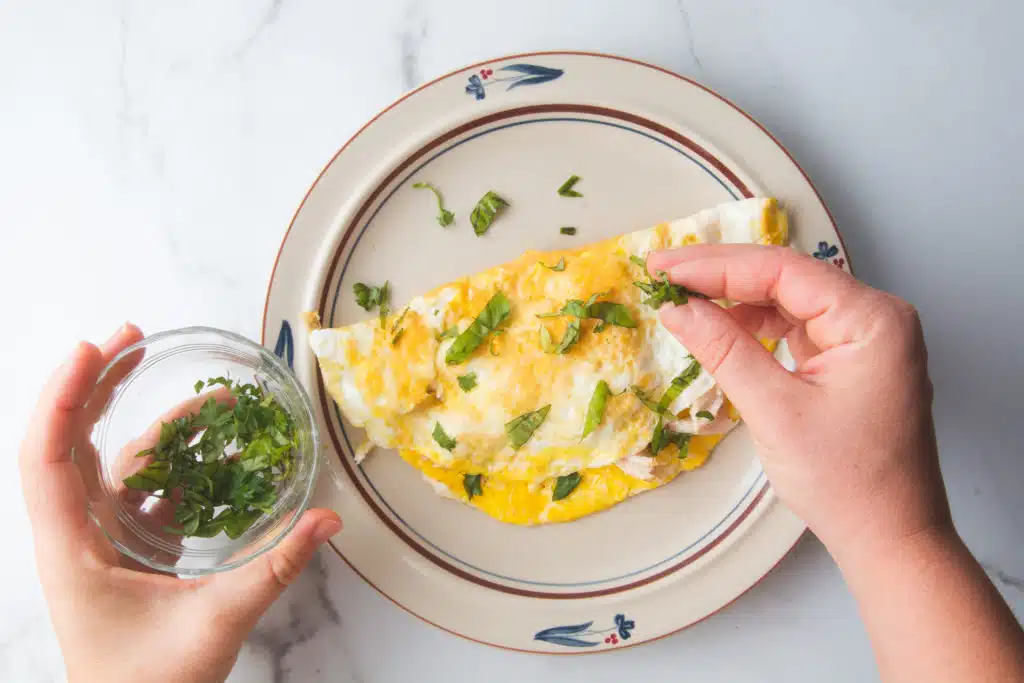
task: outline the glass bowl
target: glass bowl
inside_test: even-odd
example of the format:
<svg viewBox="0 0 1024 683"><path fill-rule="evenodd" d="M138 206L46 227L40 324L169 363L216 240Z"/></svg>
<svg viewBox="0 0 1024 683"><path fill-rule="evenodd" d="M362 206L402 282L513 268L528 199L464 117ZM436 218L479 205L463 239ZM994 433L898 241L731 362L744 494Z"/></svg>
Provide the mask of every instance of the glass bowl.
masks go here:
<svg viewBox="0 0 1024 683"><path fill-rule="evenodd" d="M320 437L310 398L286 364L268 350L237 334L212 328L191 327L154 334L120 352L103 371L86 411L94 420L90 443L76 446L74 456L85 480L91 517L121 553L153 569L184 576L195 577L238 567L274 547L291 529L309 503L320 465ZM234 540L223 531L210 538L180 536L167 530L178 502L124 486L123 479L146 466L146 459L135 457L141 450L154 446L160 437L161 423L197 411L211 389L196 391L196 381L219 377L261 385L294 420L297 439L290 476L275 484L277 497L271 508Z"/></svg>

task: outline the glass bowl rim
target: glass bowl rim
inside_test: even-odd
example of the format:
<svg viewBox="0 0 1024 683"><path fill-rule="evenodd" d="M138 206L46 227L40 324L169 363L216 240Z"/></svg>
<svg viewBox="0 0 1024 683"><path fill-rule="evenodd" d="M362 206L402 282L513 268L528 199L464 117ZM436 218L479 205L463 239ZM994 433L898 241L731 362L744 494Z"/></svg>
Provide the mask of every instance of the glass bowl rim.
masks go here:
<svg viewBox="0 0 1024 683"><path fill-rule="evenodd" d="M255 551L244 552L228 562L212 567L195 568L164 564L141 555L122 543L107 530L93 509L92 501L88 501L88 513L93 523L99 528L110 543L123 555L160 572L193 578L229 571L239 567L274 549L291 531L308 508L317 482L321 464L319 424L311 398L293 370L278 356L269 349L237 333L208 326L189 326L161 331L147 336L116 354L104 367L97 379L97 385L116 364L126 356L157 342L198 335L211 335L239 345L256 354L280 371L296 389L302 407L309 419L312 450L311 470L297 505L291 511L291 516L265 544ZM117 384L119 386L134 376L135 368ZM113 395L104 406L103 415L96 424L101 424ZM76 465L80 463L72 447L72 458Z"/></svg>

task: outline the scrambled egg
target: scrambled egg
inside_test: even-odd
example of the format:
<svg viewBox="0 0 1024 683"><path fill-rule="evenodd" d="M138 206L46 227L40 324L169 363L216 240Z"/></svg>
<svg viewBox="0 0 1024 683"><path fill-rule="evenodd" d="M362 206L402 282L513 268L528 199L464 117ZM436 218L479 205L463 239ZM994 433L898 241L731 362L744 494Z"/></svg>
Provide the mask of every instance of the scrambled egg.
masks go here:
<svg viewBox="0 0 1024 683"><path fill-rule="evenodd" d="M740 419L708 373L701 369L660 414L639 396L651 396L656 403L673 381L695 363L685 348L659 324L656 310L642 302L647 296L632 283L650 278L631 257L645 258L651 251L701 243L785 244L788 220L773 198L756 198L730 203L648 229L572 250L527 253L509 263L435 289L381 322L376 319L336 329L320 329L315 314L309 314L310 340L328 391L351 423L366 430L369 444L397 450L440 494L466 502L500 521L524 525L572 520L610 507L633 495L661 486L685 471L703 466L716 444ZM464 360L450 364L449 349L500 291L509 302L509 313ZM558 315L569 300L607 302L624 307L633 326L605 324L599 319ZM510 439L509 422L550 405L521 446ZM606 382L608 394L599 423L583 437L589 407L599 381ZM683 458L677 443L669 443L653 455L649 446L657 428L689 435ZM576 339L563 353L551 352L568 335Z"/></svg>

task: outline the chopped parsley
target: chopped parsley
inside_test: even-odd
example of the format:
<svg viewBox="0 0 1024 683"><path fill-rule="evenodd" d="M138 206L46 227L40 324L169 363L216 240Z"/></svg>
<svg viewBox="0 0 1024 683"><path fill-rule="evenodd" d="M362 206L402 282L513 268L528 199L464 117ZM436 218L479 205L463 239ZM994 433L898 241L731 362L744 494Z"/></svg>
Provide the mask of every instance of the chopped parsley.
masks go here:
<svg viewBox="0 0 1024 683"><path fill-rule="evenodd" d="M192 537L213 537L223 531L230 539L237 539L263 515L271 512L278 498L277 486L291 477L295 454L299 447L295 421L273 396L257 384L242 383L219 377L195 383L197 394L205 387L223 386L230 392L231 400L222 402L212 395L204 402L199 411L161 424L159 439L155 445L135 455L152 459L147 465L122 481L127 488L146 492L175 503L173 524L163 528L169 533Z"/></svg>
<svg viewBox="0 0 1024 683"><path fill-rule="evenodd" d="M551 406L549 403L538 410L526 413L512 420L505 425L506 433L509 439L510 444L514 450L518 450L531 438L533 434L545 420L550 410Z"/></svg>
<svg viewBox="0 0 1024 683"><path fill-rule="evenodd" d="M440 423L436 421L432 434L432 436L436 443L442 448L450 452L455 448L457 444L456 440L448 435L444 430Z"/></svg>
<svg viewBox="0 0 1024 683"><path fill-rule="evenodd" d="M464 375L457 376L457 381L463 392L468 392L477 386L477 378L476 373L471 372Z"/></svg>
<svg viewBox="0 0 1024 683"><path fill-rule="evenodd" d="M584 196L572 188L582 179L576 175L572 175L558 188L557 192L559 196L570 198L576 198Z"/></svg>
<svg viewBox="0 0 1024 683"><path fill-rule="evenodd" d="M439 214L437 220L441 227L446 227L452 224L455 218L454 213L444 208L442 196L438 189L431 184L426 182L416 182L412 187L418 189L429 189L434 195L438 205Z"/></svg>
<svg viewBox="0 0 1024 683"><path fill-rule="evenodd" d="M558 501L563 499L570 495L578 486L583 478L579 472L574 472L570 474L558 477L554 486L552 496L552 501Z"/></svg>
<svg viewBox="0 0 1024 683"><path fill-rule="evenodd" d="M563 256L555 265L551 266L547 265L542 261L537 262L543 267L555 272L564 272L566 264Z"/></svg>
<svg viewBox="0 0 1024 683"><path fill-rule="evenodd" d="M383 285L379 287L356 282L353 286L353 291L358 305L368 312L379 306L380 310L380 322L382 329L385 325L386 316L390 313L389 300L390 293L389 282L385 281Z"/></svg>
<svg viewBox="0 0 1024 683"><path fill-rule="evenodd" d="M404 333L404 328L400 327L404 319L410 308L406 307L392 326L392 335L391 345L396 345Z"/></svg>
<svg viewBox="0 0 1024 683"><path fill-rule="evenodd" d="M509 203L493 191L488 191L479 201L471 213L470 217L470 221L476 235L481 236L485 234L490 228L493 221L499 213L509 206Z"/></svg>
<svg viewBox="0 0 1024 683"><path fill-rule="evenodd" d="M577 228L570 226L564 226L559 229L560 234L564 235L573 236L577 234Z"/></svg>
<svg viewBox="0 0 1024 683"><path fill-rule="evenodd" d="M502 292L498 291L492 297L481 312L465 331L458 335L446 352L445 361L447 365L455 365L466 361L469 357L483 342L487 335L495 331L500 324L508 317L511 311L511 305L508 299Z"/></svg>
<svg viewBox="0 0 1024 683"><path fill-rule="evenodd" d="M609 385L603 380L599 380L596 386L589 403L584 425L581 441L585 438L597 428L603 420L607 399L610 393Z"/></svg>
<svg viewBox="0 0 1024 683"><path fill-rule="evenodd" d="M483 475L481 474L465 474L463 480L463 486L468 498L470 500L475 496L483 495L482 485Z"/></svg>

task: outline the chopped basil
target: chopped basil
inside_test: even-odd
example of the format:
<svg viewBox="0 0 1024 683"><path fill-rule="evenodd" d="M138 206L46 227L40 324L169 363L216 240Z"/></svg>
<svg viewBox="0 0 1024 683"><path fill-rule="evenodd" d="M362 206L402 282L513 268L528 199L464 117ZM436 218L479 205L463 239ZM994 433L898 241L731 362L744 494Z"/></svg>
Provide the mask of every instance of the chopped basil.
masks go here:
<svg viewBox="0 0 1024 683"><path fill-rule="evenodd" d="M476 373L471 372L457 377L457 381L463 392L468 392L477 386L477 378Z"/></svg>
<svg viewBox="0 0 1024 683"><path fill-rule="evenodd" d="M435 441L442 448L450 452L455 448L457 444L456 440L448 435L444 430L440 423L436 421L432 434Z"/></svg>
<svg viewBox="0 0 1024 683"><path fill-rule="evenodd" d="M532 436L535 431L545 420L552 406L548 404L537 410L522 415L505 424L506 432L511 446L516 450L522 447Z"/></svg>
<svg viewBox="0 0 1024 683"><path fill-rule="evenodd" d="M561 341L553 348L553 353L558 354L564 354L568 352L569 348L578 341L580 332L581 325L580 320L578 318L571 320L568 325L565 333Z"/></svg>
<svg viewBox="0 0 1024 683"><path fill-rule="evenodd" d="M591 433L599 426L603 419L605 411L607 399L610 392L609 385L603 380L599 380L596 386L589 403L584 425L581 441Z"/></svg>
<svg viewBox="0 0 1024 683"><path fill-rule="evenodd" d="M478 202L476 206L472 211L470 217L470 221L476 235L481 236L487 232L496 216L505 208L509 206L508 202L492 191L488 191Z"/></svg>
<svg viewBox="0 0 1024 683"><path fill-rule="evenodd" d="M715 416L709 411L705 410L701 410L696 413L696 417L705 419L709 421L715 421Z"/></svg>
<svg viewBox="0 0 1024 683"><path fill-rule="evenodd" d="M558 477L553 490L552 501L558 501L563 499L570 495L577 487L580 483L582 479L581 473L574 472L570 474Z"/></svg>
<svg viewBox="0 0 1024 683"><path fill-rule="evenodd" d="M432 184L425 182L416 182L412 187L418 189L428 189L433 193L437 201L439 213L437 220L441 227L447 227L453 223L455 217L453 213L444 208L442 195Z"/></svg>
<svg viewBox="0 0 1024 683"><path fill-rule="evenodd" d="M559 196L573 198L582 197L583 195L572 188L582 179L576 175L572 175L559 187L557 192Z"/></svg>
<svg viewBox="0 0 1024 683"><path fill-rule="evenodd" d="M641 268L646 271L646 259L642 257L634 255L630 255L629 258L630 261Z"/></svg>
<svg viewBox="0 0 1024 683"><path fill-rule="evenodd" d="M635 385L631 387L632 393L649 409L654 412L660 414L657 402L653 400L651 396L644 390L640 387Z"/></svg>
<svg viewBox="0 0 1024 683"><path fill-rule="evenodd" d="M568 300L559 312L539 314L539 318L569 316L577 318L589 318L603 321L594 331L601 331L609 324L629 328L634 328L638 325L625 305L612 302L599 302L595 300L599 297L604 296L606 292L590 295L586 302L576 299Z"/></svg>
<svg viewBox="0 0 1024 683"><path fill-rule="evenodd" d="M542 261L537 262L543 267L556 272L561 272L565 270L565 261L564 257L561 257L555 266L548 266Z"/></svg>
<svg viewBox="0 0 1024 683"><path fill-rule="evenodd" d="M393 346L397 344L404 332L404 328L399 327L404 319L410 308L406 307L392 326L392 331L393 335L391 343Z"/></svg>
<svg viewBox="0 0 1024 683"><path fill-rule="evenodd" d="M451 365L462 363L482 344L486 336L493 331L510 315L511 305L508 299L502 292L498 291L491 298L477 317L455 340L447 350L445 358L446 364Z"/></svg>
<svg viewBox="0 0 1024 683"><path fill-rule="evenodd" d="M449 338L454 338L458 336L458 325L452 325L437 336L437 341L442 341Z"/></svg>
<svg viewBox="0 0 1024 683"><path fill-rule="evenodd" d="M687 303L689 297L708 298L698 292L694 292L681 285L672 284L668 280L667 274L663 271L659 271L656 277L651 277L648 282L635 281L633 284L649 296L641 303L657 309L664 303L671 303L677 305L682 305Z"/></svg>
<svg viewBox="0 0 1024 683"><path fill-rule="evenodd" d="M658 410L655 412L666 413L672 404L679 396L701 373L701 364L697 361L693 359L688 366L681 374L674 378L657 404Z"/></svg>
<svg viewBox="0 0 1024 683"><path fill-rule="evenodd" d="M570 226L565 226L560 228L560 234L566 235L573 236L577 234L577 228Z"/></svg>
<svg viewBox="0 0 1024 683"><path fill-rule="evenodd" d="M475 496L483 495L482 484L483 474L465 474L463 481L464 490L470 500Z"/></svg>
<svg viewBox="0 0 1024 683"><path fill-rule="evenodd" d="M679 451L678 457L681 459L688 455L688 447L691 436L690 434L675 432L665 427L660 417L651 440L650 448L653 455L657 455L662 449L671 444L675 444Z"/></svg>
<svg viewBox="0 0 1024 683"><path fill-rule="evenodd" d="M540 329L540 343L542 350L546 353L553 353L555 346L550 332L545 325L541 324Z"/></svg>

